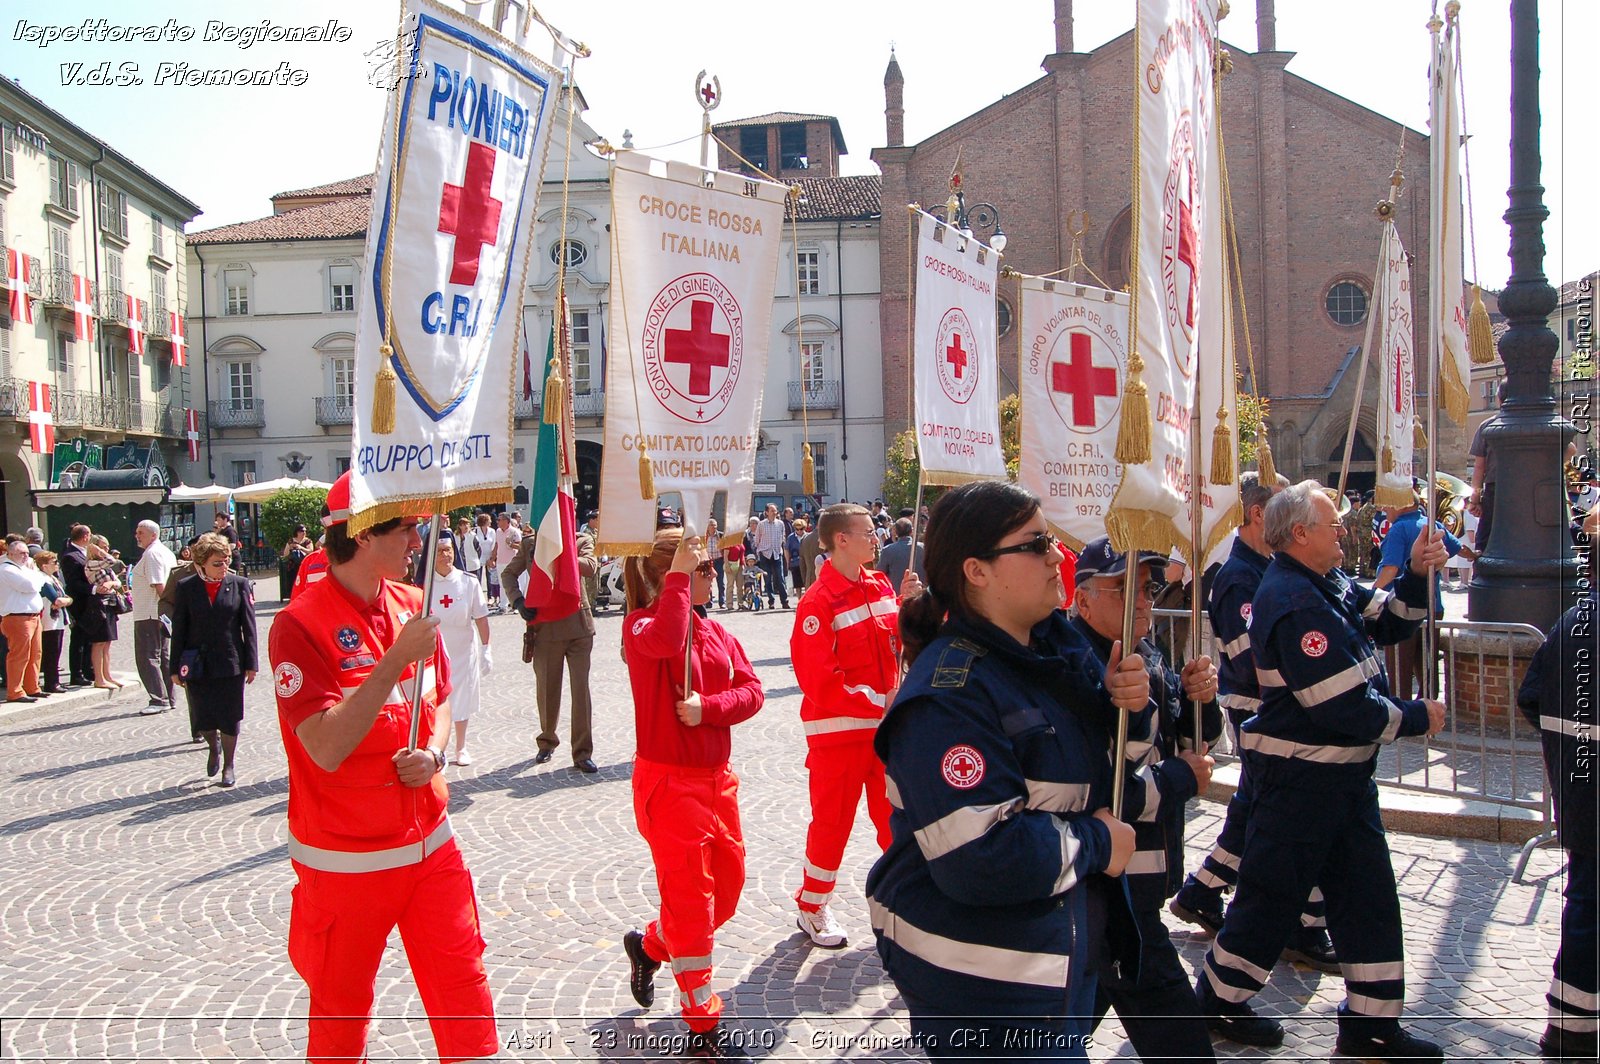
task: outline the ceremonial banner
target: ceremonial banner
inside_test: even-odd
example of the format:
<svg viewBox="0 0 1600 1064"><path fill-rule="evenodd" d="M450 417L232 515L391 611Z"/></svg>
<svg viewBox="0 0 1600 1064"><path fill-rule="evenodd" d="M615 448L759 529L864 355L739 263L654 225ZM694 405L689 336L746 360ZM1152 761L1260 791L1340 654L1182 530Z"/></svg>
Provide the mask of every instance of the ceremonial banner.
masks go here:
<svg viewBox="0 0 1600 1064"><path fill-rule="evenodd" d="M786 187L782 185L621 151L613 168L612 292L609 338L615 346L606 369L605 451L600 496L603 543L596 549L605 554L647 554L654 539L658 495L680 493L687 528L703 530L718 492L727 492L723 529L744 529L752 490ZM642 484L641 454L648 455L652 485Z"/></svg>
<svg viewBox="0 0 1600 1064"><path fill-rule="evenodd" d="M1021 415L1019 483L1039 497L1052 530L1078 552L1086 542L1105 534L1105 517L1123 472L1114 455L1127 355L1129 302L1127 294L1043 278L1023 277L1019 325L1023 344L1020 377Z"/></svg>
<svg viewBox="0 0 1600 1064"><path fill-rule="evenodd" d="M72 291L75 334L77 340L93 344L94 338L95 317L90 279L82 275L72 274Z"/></svg>
<svg viewBox="0 0 1600 1064"><path fill-rule="evenodd" d="M1187 505L1191 451L1190 424L1199 358L1220 351L1222 323L1215 311L1226 291L1209 292L1206 285L1224 285L1219 176L1215 169L1213 65L1217 0L1139 0L1136 31L1134 232L1131 257L1132 291L1128 398L1136 400L1122 411L1121 439L1132 440L1132 458L1108 515L1107 530L1118 549L1138 548L1165 551L1190 538ZM1216 392L1206 403L1214 411Z"/></svg>
<svg viewBox="0 0 1600 1064"><path fill-rule="evenodd" d="M194 462L199 460L199 437L197 417L197 411L192 408L186 408L184 412L185 418L185 436L189 461Z"/></svg>
<svg viewBox="0 0 1600 1064"><path fill-rule="evenodd" d="M28 385L29 391L29 406L30 444L34 453L54 453L55 441L51 388L49 384L30 381Z"/></svg>
<svg viewBox="0 0 1600 1064"><path fill-rule="evenodd" d="M1375 500L1380 507L1408 507L1414 499L1412 479L1417 475L1414 450L1415 401L1413 311L1409 264L1393 221L1386 221L1383 229L1384 267L1378 291L1374 293L1373 312L1377 314L1375 347L1382 364L1377 423L1380 457Z"/></svg>
<svg viewBox="0 0 1600 1064"><path fill-rule="evenodd" d="M529 520L536 534L532 563L526 570L524 605L538 609L541 622L564 619L581 607L581 580L578 567L576 506L569 457L571 442L570 390L560 388L560 400L553 410L547 407L540 421ZM570 322L564 290L560 290L542 377L545 400L553 399L551 382L558 372L561 380L571 381ZM525 363L529 355L524 345Z"/></svg>
<svg viewBox="0 0 1600 1064"><path fill-rule="evenodd" d="M143 310L141 302L129 292L124 294L129 336L129 353L135 355L144 355L146 351L146 336L143 318Z"/></svg>
<svg viewBox="0 0 1600 1064"><path fill-rule="evenodd" d="M34 321L29 289L32 278L33 261L29 256L14 249L7 249L7 284L9 288L9 313L13 321L32 325Z"/></svg>
<svg viewBox="0 0 1600 1064"><path fill-rule="evenodd" d="M1438 393L1446 414L1458 424L1465 425L1469 407L1470 362L1467 337L1469 304L1463 277L1462 193L1460 159L1461 131L1457 76L1455 26L1453 19L1448 26L1433 29L1433 60L1430 75L1430 230L1431 240L1430 329L1438 371Z"/></svg>
<svg viewBox="0 0 1600 1064"><path fill-rule="evenodd" d="M374 185L365 270L358 292L357 358L350 525L352 533L429 503L436 511L510 499L512 491L513 386L528 258L559 74L484 26L426 0L407 0L400 25L407 27L401 74L388 102Z"/></svg>
<svg viewBox="0 0 1600 1064"><path fill-rule="evenodd" d="M187 355L186 324L184 318L175 310L169 312L170 318L170 341L172 352L171 356L173 365L179 367L187 366Z"/></svg>
<svg viewBox="0 0 1600 1064"><path fill-rule="evenodd" d="M918 226L914 350L916 436L923 483L953 485L980 479L1007 479L1001 447L997 383L996 285L1000 255L974 239L966 238L928 213L917 211L914 215Z"/></svg>

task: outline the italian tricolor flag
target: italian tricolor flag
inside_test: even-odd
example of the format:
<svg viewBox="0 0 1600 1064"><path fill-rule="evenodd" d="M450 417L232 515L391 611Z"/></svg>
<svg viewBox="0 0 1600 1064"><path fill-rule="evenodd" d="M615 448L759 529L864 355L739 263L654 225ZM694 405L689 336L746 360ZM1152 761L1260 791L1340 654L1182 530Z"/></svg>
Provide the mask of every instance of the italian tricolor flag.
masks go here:
<svg viewBox="0 0 1600 1064"><path fill-rule="evenodd" d="M576 505L570 468L567 462L568 389L549 387L560 366L570 366L566 330L566 302L563 291L557 303L556 323L551 332L543 374L545 407L539 432L530 517L536 536L532 562L528 569L524 604L539 610L538 622L557 621L574 613L581 605L581 581L578 567ZM556 393L561 397L550 409Z"/></svg>

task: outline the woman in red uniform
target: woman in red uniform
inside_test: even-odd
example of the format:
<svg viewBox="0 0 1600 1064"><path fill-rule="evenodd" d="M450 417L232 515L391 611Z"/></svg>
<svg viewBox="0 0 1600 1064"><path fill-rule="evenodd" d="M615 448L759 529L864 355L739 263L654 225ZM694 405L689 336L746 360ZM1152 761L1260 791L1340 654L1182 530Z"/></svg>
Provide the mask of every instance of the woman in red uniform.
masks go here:
<svg viewBox="0 0 1600 1064"><path fill-rule="evenodd" d="M632 777L637 825L650 848L661 898L660 916L642 931L628 931L623 940L630 964L630 991L643 1008L654 1003L654 974L670 960L689 1034L684 1049L685 1056L727 1060L744 1059L733 1036L720 1023L723 1002L711 987L714 932L734 915L745 877L745 852L737 803L738 780L728 765L731 726L753 717L763 704L764 692L741 645L703 609L713 594L714 570L697 537L683 537L681 528L659 530L650 556L629 559L625 574L629 611L624 621L623 649L634 695L638 748ZM691 684L685 685L686 650L692 631Z"/></svg>

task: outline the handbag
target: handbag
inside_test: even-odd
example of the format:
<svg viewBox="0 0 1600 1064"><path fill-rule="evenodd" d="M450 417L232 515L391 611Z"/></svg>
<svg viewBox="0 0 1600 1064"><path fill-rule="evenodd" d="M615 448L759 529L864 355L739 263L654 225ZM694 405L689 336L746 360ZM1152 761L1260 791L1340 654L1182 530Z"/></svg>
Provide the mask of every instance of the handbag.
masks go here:
<svg viewBox="0 0 1600 1064"><path fill-rule="evenodd" d="M183 651L178 660L177 675L182 679L186 681L205 678L200 648L191 648Z"/></svg>

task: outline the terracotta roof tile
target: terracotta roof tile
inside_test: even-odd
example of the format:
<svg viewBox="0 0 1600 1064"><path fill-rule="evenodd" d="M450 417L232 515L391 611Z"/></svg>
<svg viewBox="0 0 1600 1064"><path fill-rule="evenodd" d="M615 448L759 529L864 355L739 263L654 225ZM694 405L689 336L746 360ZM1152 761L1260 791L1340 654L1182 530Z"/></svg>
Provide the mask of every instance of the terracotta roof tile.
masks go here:
<svg viewBox="0 0 1600 1064"><path fill-rule="evenodd" d="M281 192L274 195L273 200L315 196L358 195L370 194L375 174L371 173L308 188Z"/></svg>
<svg viewBox="0 0 1600 1064"><path fill-rule="evenodd" d="M818 114L809 114L789 112L773 112L767 114L723 122L713 123L713 129L730 128L748 126L819 121L837 123L838 119L834 116Z"/></svg>
<svg viewBox="0 0 1600 1064"><path fill-rule="evenodd" d="M316 239L357 239L365 237L370 213L370 196L347 196L311 206L291 210L267 217L187 234L186 241L190 244L214 244Z"/></svg>
<svg viewBox="0 0 1600 1064"><path fill-rule="evenodd" d="M798 182L804 196L798 207L798 221L875 218L881 214L882 178L878 175L857 175L828 178L802 178ZM792 198L786 201L786 221L795 215L796 205Z"/></svg>

